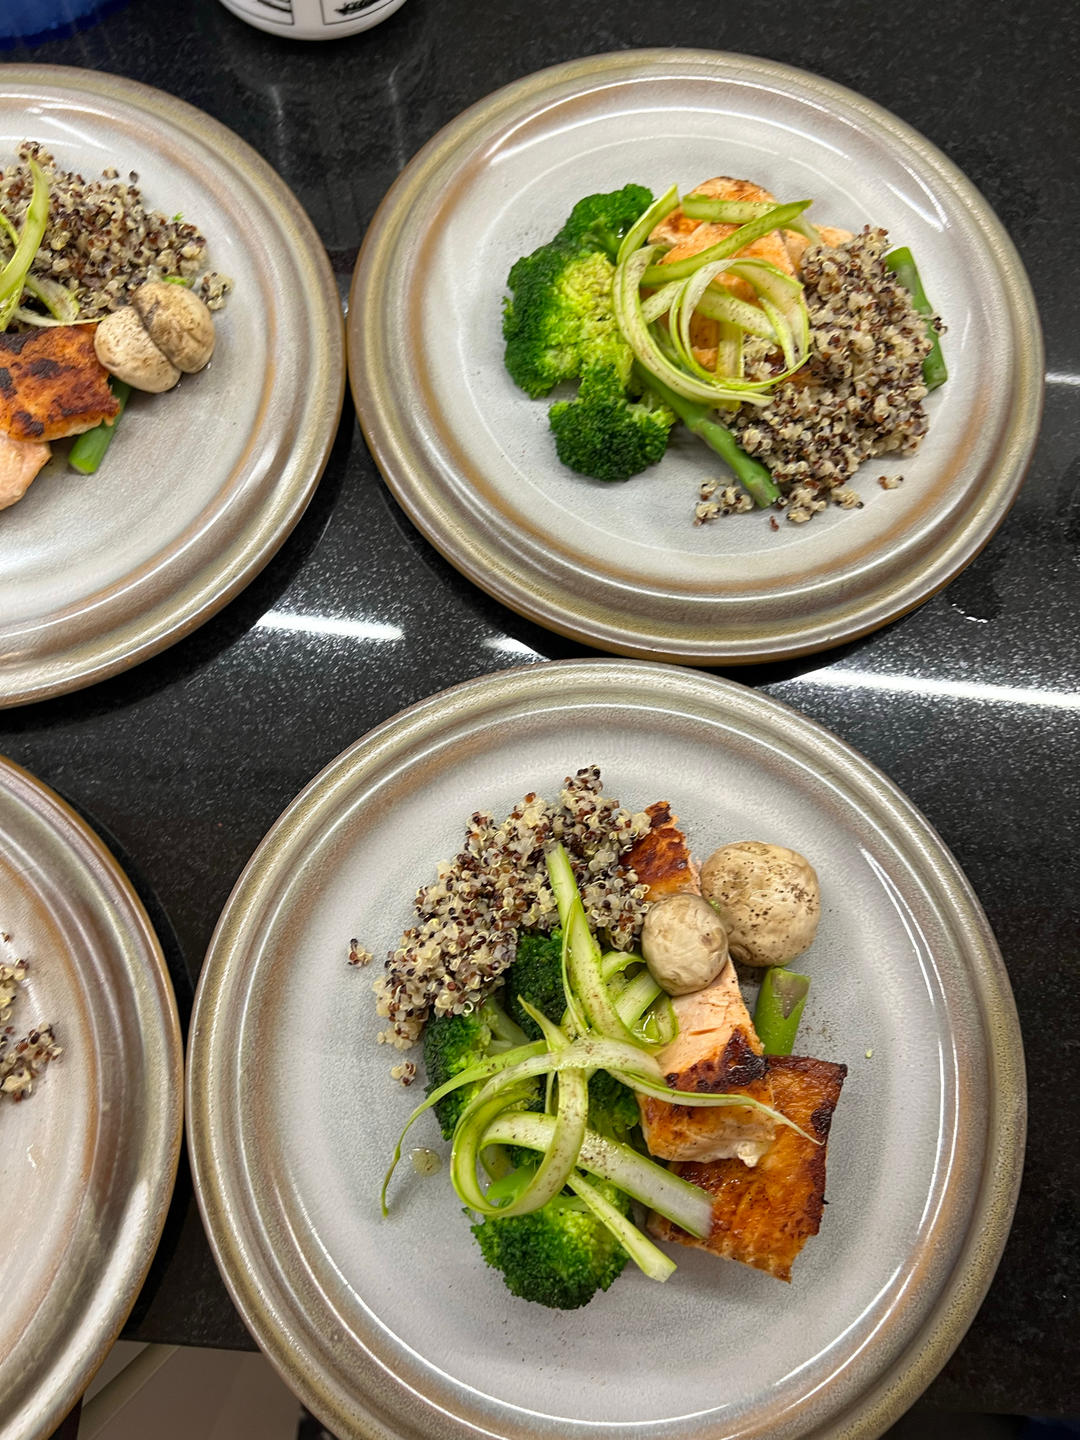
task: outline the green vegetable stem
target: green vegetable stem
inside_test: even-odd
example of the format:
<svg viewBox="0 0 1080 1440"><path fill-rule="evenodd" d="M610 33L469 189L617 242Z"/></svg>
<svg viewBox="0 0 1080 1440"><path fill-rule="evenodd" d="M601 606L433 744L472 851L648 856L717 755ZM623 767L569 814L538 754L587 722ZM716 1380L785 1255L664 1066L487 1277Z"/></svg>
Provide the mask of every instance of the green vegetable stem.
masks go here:
<svg viewBox="0 0 1080 1440"><path fill-rule="evenodd" d="M940 343L939 333L933 320L935 312L923 288L920 275L910 250L905 246L889 252L884 259L885 266L895 274L900 282L909 292L916 310L928 318L926 329L931 342L931 349L923 363L923 375L928 390L935 390L947 380L948 373Z"/></svg>
<svg viewBox="0 0 1080 1440"><path fill-rule="evenodd" d="M753 1017L754 1026L767 1055L786 1056L791 1055L810 984L810 978L781 967L774 967L767 970L760 989Z"/></svg>
<svg viewBox="0 0 1080 1440"><path fill-rule="evenodd" d="M49 209L49 188L46 176L34 160L30 158L27 162L33 181L32 191L19 239L12 256L0 272L0 331L6 329L19 305L27 275L43 239L47 225Z"/></svg>
<svg viewBox="0 0 1080 1440"><path fill-rule="evenodd" d="M69 453L69 466L86 476L94 473L100 466L122 416L131 391L130 385L113 377L109 382L120 408L112 421L104 422L78 436Z"/></svg>
<svg viewBox="0 0 1080 1440"><path fill-rule="evenodd" d="M766 467L743 451L729 428L714 418L708 408L677 394L642 368L635 366L635 378L642 387L652 391L660 401L678 416L688 428L701 439L725 461L759 508L767 508L780 497L780 492Z"/></svg>

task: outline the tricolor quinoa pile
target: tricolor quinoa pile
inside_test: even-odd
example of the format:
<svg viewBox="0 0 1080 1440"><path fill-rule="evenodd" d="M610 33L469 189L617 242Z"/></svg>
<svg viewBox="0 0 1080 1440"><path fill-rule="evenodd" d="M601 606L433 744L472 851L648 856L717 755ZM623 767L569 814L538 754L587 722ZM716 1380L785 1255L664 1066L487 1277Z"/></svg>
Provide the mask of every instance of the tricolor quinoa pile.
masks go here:
<svg viewBox="0 0 1080 1440"><path fill-rule="evenodd" d="M134 171L123 181L112 168L105 171L102 179L92 180L58 169L52 156L36 142L22 142L17 152L22 162L31 157L40 165L49 182L50 200L47 230L29 273L61 283L78 301L80 320L94 320L126 304L131 294L145 281L177 277L190 282L193 290L213 310L220 309L233 283L224 276L205 270L207 242L195 226L177 215L171 219L146 207ZM0 211L18 231L32 190L32 177L26 163L15 163L0 170Z"/></svg>
<svg viewBox="0 0 1080 1440"><path fill-rule="evenodd" d="M865 228L861 234L835 247L811 246L801 264L811 335L811 357L804 369L778 387L768 407L744 406L731 424L743 449L766 465L783 493L777 505L793 523L804 523L832 502L846 508L858 508L859 496L844 486L864 461L877 455L914 453L928 429L922 364L931 347L924 318L915 309L909 293L882 261L888 244L885 230ZM716 498L707 481L694 514L697 525L729 513L740 513L753 507L731 488ZM765 356L766 342L747 342L747 374L753 378L765 378L779 361Z"/></svg>
<svg viewBox="0 0 1080 1440"><path fill-rule="evenodd" d="M570 855L591 928L606 934L612 947L629 950L637 936L646 910L645 891L633 872L620 869L620 858L651 825L646 813L632 814L603 795L599 769L593 765L568 778L555 805L530 792L500 825L489 812L476 812L468 823L463 850L450 862L440 863L436 882L419 890L414 901L418 923L407 929L374 984L378 1014L390 1022L377 1038L404 1050L414 1045L430 1015L469 1012L486 998L513 959L520 929L549 932L557 926L557 908L546 874L545 849L560 841Z"/></svg>
<svg viewBox="0 0 1080 1440"><path fill-rule="evenodd" d="M0 945L2 949L0 961L0 1098L20 1102L32 1093L34 1082L46 1065L61 1054L61 1048L56 1043L51 1025L38 1026L23 1037L17 1039L15 1027L9 1024L15 1004L29 968L27 962L16 954L9 934L0 931Z"/></svg>

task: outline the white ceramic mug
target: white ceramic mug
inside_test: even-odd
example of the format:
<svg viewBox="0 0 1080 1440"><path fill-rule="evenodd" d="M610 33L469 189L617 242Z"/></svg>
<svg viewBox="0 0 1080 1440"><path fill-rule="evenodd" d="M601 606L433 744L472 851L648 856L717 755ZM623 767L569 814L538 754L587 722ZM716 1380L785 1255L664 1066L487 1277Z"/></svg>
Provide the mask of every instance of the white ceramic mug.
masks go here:
<svg viewBox="0 0 1080 1440"><path fill-rule="evenodd" d="M405 0L220 0L231 12L261 30L287 38L303 40L328 40L343 37L371 28L400 8Z"/></svg>

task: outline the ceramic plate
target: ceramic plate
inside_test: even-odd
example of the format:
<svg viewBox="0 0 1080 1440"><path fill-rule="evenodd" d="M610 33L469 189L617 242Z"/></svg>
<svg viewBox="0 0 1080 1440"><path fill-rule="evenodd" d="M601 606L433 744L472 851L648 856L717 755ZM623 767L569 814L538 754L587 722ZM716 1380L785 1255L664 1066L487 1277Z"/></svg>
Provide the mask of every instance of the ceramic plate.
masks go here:
<svg viewBox="0 0 1080 1440"><path fill-rule="evenodd" d="M314 492L334 438L343 397L344 371L341 309L330 266L314 228L281 180L254 151L216 121L170 96L115 76L55 67L5 65L0 76L0 168L12 163L14 147L23 139L39 139L63 167L96 178L106 166L137 173L147 205L194 221L209 240L208 266L234 278L235 292L217 318L217 344L211 365L164 396L135 395L99 472L84 478L67 469L64 443L20 503L0 513L0 705L41 699L102 679L166 647L216 612L256 574L288 535Z"/></svg>
<svg viewBox="0 0 1080 1440"><path fill-rule="evenodd" d="M58 797L19 767L0 757L0 927L32 967L10 1022L21 1036L37 1024L52 1023L63 1051L20 1105L0 1101L0 1212L5 1232L0 1258L0 1440L37 1440L52 1433L99 1367L131 1309L155 1252L173 1188L182 1126L182 1053L175 1001L158 941L130 884L100 840Z"/></svg>
<svg viewBox="0 0 1080 1440"><path fill-rule="evenodd" d="M1003 518L1020 484L1037 434L1043 385L1040 329L1030 287L1010 240L980 195L945 157L899 119L844 88L792 68L743 56L668 50L598 56L546 70L497 92L464 113L423 148L391 188L366 238L354 278L348 326L351 383L367 440L392 491L416 525L468 577L514 610L573 639L617 653L706 665L760 661L809 653L869 632L926 599L973 558ZM770 514L735 516L695 529L691 523L701 480L723 476L723 466L695 439L679 432L662 463L621 486L589 481L566 470L556 460L544 402L530 400L514 386L502 364L501 305L512 261L549 239L581 196L636 181L661 194L673 182L685 189L717 172L754 178L782 198L815 198L812 219L855 230L872 221L915 252L928 292L948 323L949 383L929 398L930 432L916 458L867 462L855 484L866 505L855 513L833 508L806 526L770 526ZM876 482L881 474L904 476L902 487L886 492Z"/></svg>
<svg viewBox="0 0 1080 1440"><path fill-rule="evenodd" d="M328 766L286 811L249 863L217 927L201 979L189 1049L189 1134L196 1188L218 1262L249 1328L289 1383L336 1435L441 1440L473 1436L703 1440L875 1435L918 1396L966 1330L993 1273L1010 1221L1021 1165L1025 1116L1022 1048L1011 993L993 938L966 881L931 829L886 779L836 738L783 706L739 685L665 667L613 661L560 663L484 677L432 698L379 727ZM403 1167L388 1220L379 1216L378 1187L401 1124L417 1098L388 1075L397 1054L377 1045L371 974L345 964L351 937L383 956L409 921L414 890L459 849L469 815L479 807L504 815L530 789L554 796L568 772L597 762L608 792L634 807L669 799L699 852L747 836L797 847L818 867L826 900L818 939L802 962L814 981L800 1049L850 1067L830 1139L828 1207L821 1232L796 1263L793 1285L675 1246L678 1271L664 1287L628 1270L608 1292L576 1312L556 1312L512 1298L478 1254L446 1172L424 1179ZM445 1149L429 1116L411 1143Z"/></svg>

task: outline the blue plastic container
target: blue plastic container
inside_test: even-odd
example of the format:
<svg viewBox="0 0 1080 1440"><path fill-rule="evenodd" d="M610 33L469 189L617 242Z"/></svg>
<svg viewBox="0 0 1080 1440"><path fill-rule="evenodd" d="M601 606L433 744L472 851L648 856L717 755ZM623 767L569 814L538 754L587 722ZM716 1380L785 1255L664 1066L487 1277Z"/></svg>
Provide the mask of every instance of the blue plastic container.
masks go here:
<svg viewBox="0 0 1080 1440"><path fill-rule="evenodd" d="M118 8L127 0L0 0L0 46L7 48L17 43L28 43L61 36L93 23L107 12Z"/></svg>

